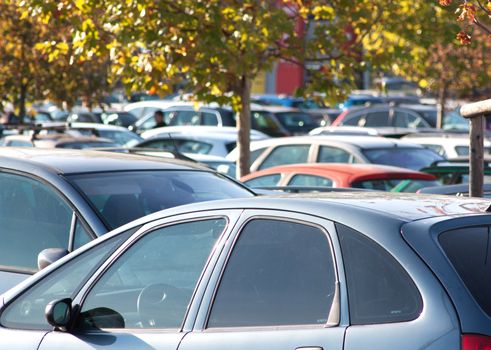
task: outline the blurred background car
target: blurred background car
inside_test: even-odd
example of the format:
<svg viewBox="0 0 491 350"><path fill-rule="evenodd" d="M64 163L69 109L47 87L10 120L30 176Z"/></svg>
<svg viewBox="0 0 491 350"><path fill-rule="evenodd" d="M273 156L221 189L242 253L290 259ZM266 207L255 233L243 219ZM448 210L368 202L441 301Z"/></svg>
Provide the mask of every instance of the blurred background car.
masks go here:
<svg viewBox="0 0 491 350"><path fill-rule="evenodd" d="M413 142L424 146L433 150L437 153L446 158L450 159L469 155L469 146L470 142L468 134L447 132L445 133L436 133L438 134L429 133L411 134L404 137L402 139L408 142ZM488 139L484 139L483 142L485 154L491 154L491 141Z"/></svg>
<svg viewBox="0 0 491 350"><path fill-rule="evenodd" d="M197 153L215 155L224 157L236 147L238 131L235 127L197 126L168 126L149 130L141 134L143 141L135 145L136 148L153 148L176 151L183 153ZM250 137L251 141L267 139L271 137L256 130L251 130Z"/></svg>
<svg viewBox="0 0 491 350"><path fill-rule="evenodd" d="M273 138L265 140L251 142L250 149L251 154L250 159L251 164L250 168L251 172L279 165L306 163L368 163L398 166L414 170L418 170L431 164L436 161L446 159L431 150L416 144L388 138L368 136L297 136L295 137ZM237 162L238 156L238 150L234 149L226 158Z"/></svg>
<svg viewBox="0 0 491 350"><path fill-rule="evenodd" d="M351 126L374 127L397 127L419 129L432 129L431 124L426 120L424 115L419 113L414 110L397 106L382 104L368 107L354 107L346 110L340 114L332 124L332 126Z"/></svg>
<svg viewBox="0 0 491 350"><path fill-rule="evenodd" d="M207 167L174 159L133 155L114 152L5 147L0 150L0 221L2 225L0 232L0 294L38 270L38 253L52 247L52 253L58 257L127 222L162 209L193 202L227 198L252 196L253 192L243 185L230 179Z"/></svg>
<svg viewBox="0 0 491 350"><path fill-rule="evenodd" d="M323 186L328 187L357 188L383 191L402 192L415 192L423 187L440 185L435 176L425 173L398 167L372 164L351 164L329 163L311 163L309 164L296 164L272 167L267 169L251 173L241 178L241 181L251 188L263 188L274 189L275 186L295 186L318 187Z"/></svg>
<svg viewBox="0 0 491 350"><path fill-rule="evenodd" d="M469 157L459 157L447 160L437 161L430 165L421 169L421 171L431 174L437 177L442 184L447 185L460 184L469 182ZM485 158L483 162L483 178L484 182L491 182L491 159Z"/></svg>

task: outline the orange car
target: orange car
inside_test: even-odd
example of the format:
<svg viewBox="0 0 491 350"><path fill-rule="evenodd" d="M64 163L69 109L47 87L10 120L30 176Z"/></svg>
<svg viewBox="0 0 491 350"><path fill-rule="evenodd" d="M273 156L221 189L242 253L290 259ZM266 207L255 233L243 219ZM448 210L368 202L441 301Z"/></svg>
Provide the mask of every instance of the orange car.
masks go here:
<svg viewBox="0 0 491 350"><path fill-rule="evenodd" d="M336 187L348 187L377 190L399 192L414 192L423 187L440 185L435 176L425 173L397 167L372 164L315 163L297 164L273 167L252 173L241 178L241 181L251 188L260 188L282 186L290 186L313 187L321 186Z"/></svg>

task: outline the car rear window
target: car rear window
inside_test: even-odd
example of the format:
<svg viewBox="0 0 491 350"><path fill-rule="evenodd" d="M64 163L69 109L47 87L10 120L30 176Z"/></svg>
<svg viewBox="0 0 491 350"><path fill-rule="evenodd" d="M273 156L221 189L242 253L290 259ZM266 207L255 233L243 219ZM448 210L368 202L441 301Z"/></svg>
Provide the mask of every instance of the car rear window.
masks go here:
<svg viewBox="0 0 491 350"><path fill-rule="evenodd" d="M449 260L468 289L474 298L487 315L491 318L491 281L489 277L491 273L491 257L490 240L491 236L490 227L469 227L443 232L439 237L439 242Z"/></svg>
<svg viewBox="0 0 491 350"><path fill-rule="evenodd" d="M366 149L361 152L368 158L371 163L378 164L398 166L415 170L419 170L430 165L435 161L445 159L432 150L422 148L411 148L391 147L393 148L375 149Z"/></svg>

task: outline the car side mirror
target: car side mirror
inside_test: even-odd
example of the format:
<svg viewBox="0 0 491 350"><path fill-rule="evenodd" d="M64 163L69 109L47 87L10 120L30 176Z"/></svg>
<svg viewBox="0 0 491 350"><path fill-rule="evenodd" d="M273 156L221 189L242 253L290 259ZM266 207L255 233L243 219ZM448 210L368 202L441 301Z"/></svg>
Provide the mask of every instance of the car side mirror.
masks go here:
<svg viewBox="0 0 491 350"><path fill-rule="evenodd" d="M60 248L49 248L42 250L38 255L38 260L37 258L38 265L38 269L41 270L63 257L69 253L66 249Z"/></svg>
<svg viewBox="0 0 491 350"><path fill-rule="evenodd" d="M65 298L52 301L48 303L45 309L45 316L48 323L53 326L57 329L65 332L71 320L72 313L72 309L71 305L72 301L70 298Z"/></svg>

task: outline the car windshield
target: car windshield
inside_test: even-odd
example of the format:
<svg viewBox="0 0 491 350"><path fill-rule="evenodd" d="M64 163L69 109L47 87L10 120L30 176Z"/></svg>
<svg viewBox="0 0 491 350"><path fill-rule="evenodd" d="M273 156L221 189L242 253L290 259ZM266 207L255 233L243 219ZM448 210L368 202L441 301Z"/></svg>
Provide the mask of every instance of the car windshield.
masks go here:
<svg viewBox="0 0 491 350"><path fill-rule="evenodd" d="M371 163L378 164L398 166L415 170L419 170L430 165L435 161L445 159L432 150L421 148L407 148L393 147L395 148L375 149L366 149L361 152L368 158Z"/></svg>
<svg viewBox="0 0 491 350"><path fill-rule="evenodd" d="M152 171L129 171L68 175L67 177L88 200L100 215L110 229L113 229L138 218L160 210L189 203L220 199L252 196L252 193L232 181L212 172L202 171L150 170Z"/></svg>

